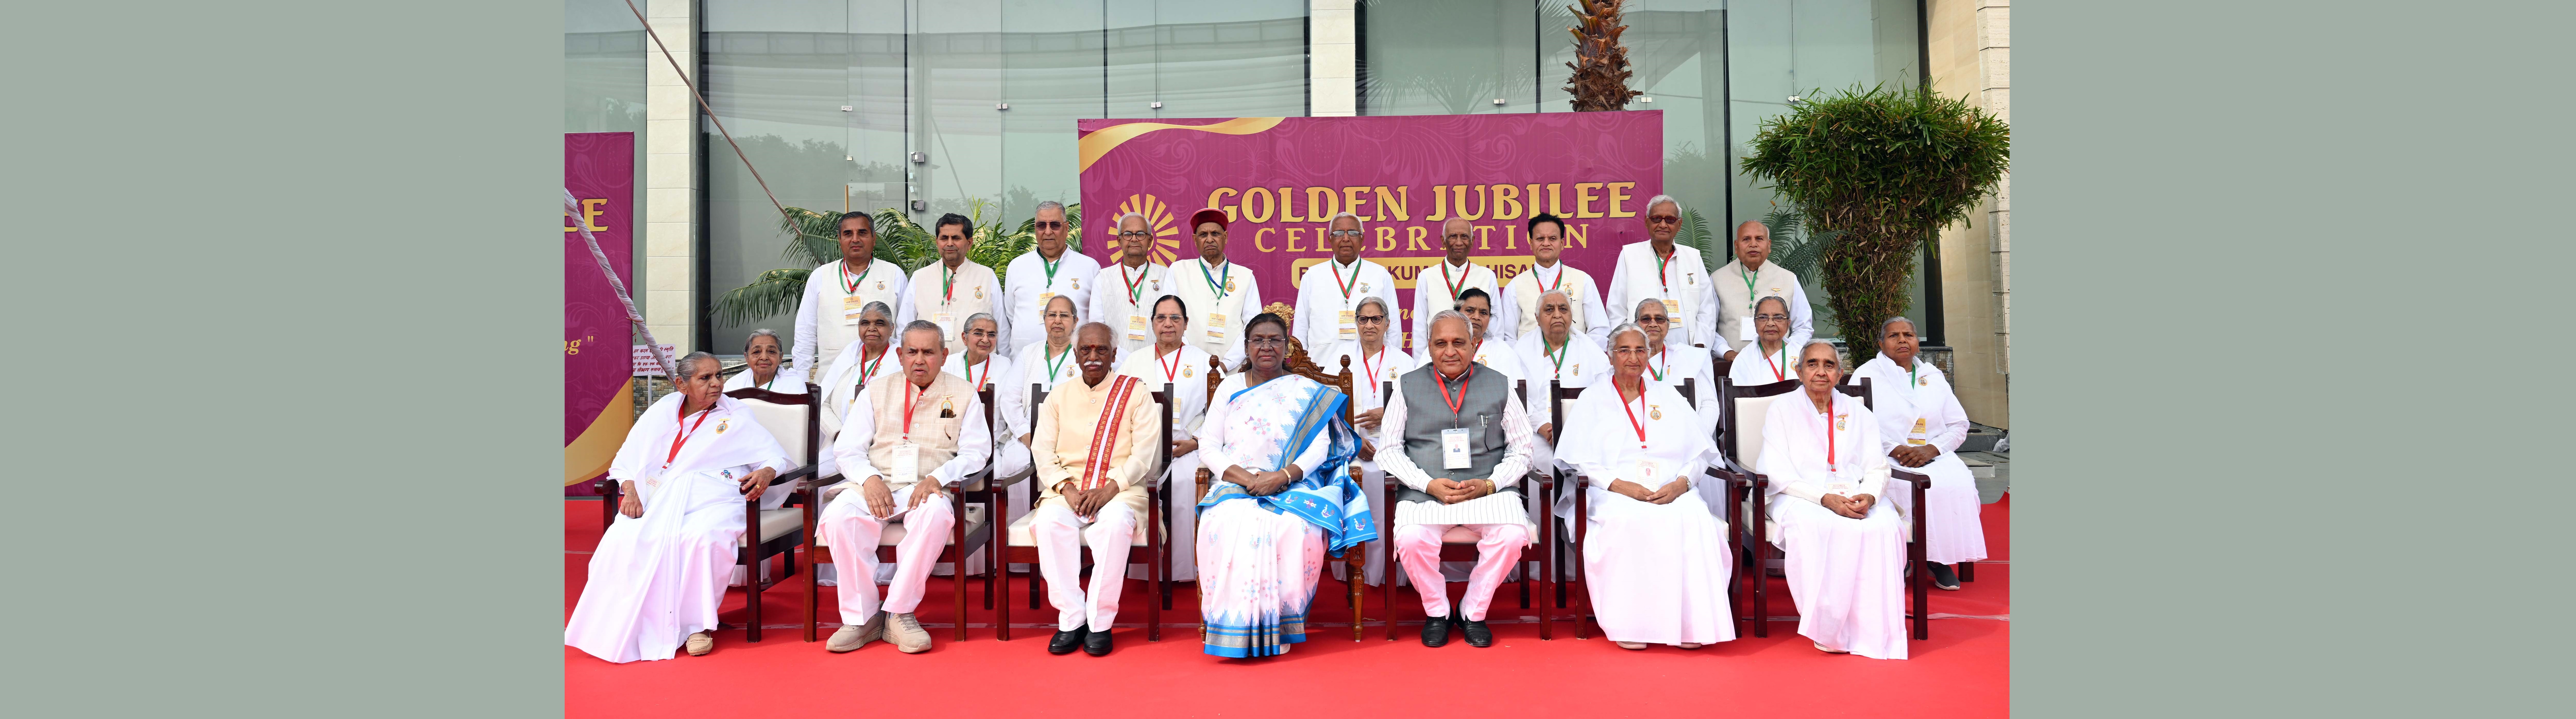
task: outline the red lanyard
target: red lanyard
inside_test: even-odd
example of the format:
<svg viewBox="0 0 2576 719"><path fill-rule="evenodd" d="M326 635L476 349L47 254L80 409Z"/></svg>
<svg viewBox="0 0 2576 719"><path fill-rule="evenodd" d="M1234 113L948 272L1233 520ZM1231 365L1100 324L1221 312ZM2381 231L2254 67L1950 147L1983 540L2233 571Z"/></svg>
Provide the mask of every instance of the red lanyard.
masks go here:
<svg viewBox="0 0 2576 719"><path fill-rule="evenodd" d="M989 381L989 374L991 367L991 355L988 354L987 359L981 364L984 369L982 379L970 383L970 387L976 389L982 389ZM969 377L973 376L971 368L969 368Z"/></svg>
<svg viewBox="0 0 2576 719"><path fill-rule="evenodd" d="M1463 405L1468 384L1471 380L1476 366L1471 364L1467 371L1461 376L1455 399L1452 399L1445 381L1436 382L1444 400L1453 411L1453 417L1462 416ZM1435 369L1435 380L1439 379Z"/></svg>
<svg viewBox="0 0 2576 719"><path fill-rule="evenodd" d="M1351 277L1347 281L1342 278L1341 268L1338 263L1328 262L1334 273L1338 284L1346 302L1350 299L1351 291L1359 276L1355 267Z"/></svg>
<svg viewBox="0 0 2576 719"><path fill-rule="evenodd" d="M1556 277L1552 280L1545 282L1542 292L1560 289L1564 268L1561 263L1557 269ZM1535 275L1540 268L1533 266L1532 271Z"/></svg>
<svg viewBox="0 0 2576 719"><path fill-rule="evenodd" d="M1162 356L1156 358L1157 363L1165 369L1167 382L1173 382L1180 364L1181 351L1177 348L1164 355L1170 358L1170 362L1165 362Z"/></svg>
<svg viewBox="0 0 2576 719"><path fill-rule="evenodd" d="M942 264L943 280L943 304L953 304L953 293L956 272Z"/></svg>
<svg viewBox="0 0 2576 719"><path fill-rule="evenodd" d="M1461 292L1460 283L1453 279L1449 267L1444 260L1441 264L1444 282L1447 283L1449 290L1449 295L1454 303Z"/></svg>
<svg viewBox="0 0 2576 719"><path fill-rule="evenodd" d="M1657 255L1659 284L1666 295L1670 295L1668 276L1668 266L1672 256L1665 255ZM1678 247L1672 253L1677 255ZM1649 252L1652 253L1652 247Z"/></svg>
<svg viewBox="0 0 2576 719"><path fill-rule="evenodd" d="M713 406L706 410L702 410L697 421L691 424L688 429L677 435L670 449L662 468L666 470L675 459L677 454L697 429L712 412ZM681 409L686 407L684 402ZM685 419L684 415L681 419Z"/></svg>
<svg viewBox="0 0 2576 719"><path fill-rule="evenodd" d="M909 429L913 419L918 389L907 380L904 384L905 394L903 440L909 441Z"/></svg>
<svg viewBox="0 0 2576 719"><path fill-rule="evenodd" d="M842 278L845 284L845 290L847 294L856 294L860 283L873 268L873 263L871 262L868 270L861 271L857 276L850 275L848 263L846 259L841 269Z"/></svg>
<svg viewBox="0 0 2576 719"><path fill-rule="evenodd" d="M1775 364L1771 361L1771 357L1767 353L1763 355L1766 365L1775 373L1775 381L1785 381L1786 353L1786 346L1784 340L1779 362Z"/></svg>
<svg viewBox="0 0 2576 719"><path fill-rule="evenodd" d="M1654 378L1661 383L1669 370L1667 353L1663 348L1659 348L1655 355L1656 364L1648 366L1648 370L1654 371Z"/></svg>
<svg viewBox="0 0 2576 719"><path fill-rule="evenodd" d="M883 360L891 348L887 350L880 350L875 360L871 361L864 358L864 353L860 370L860 374L857 387L864 389L867 382L882 365Z"/></svg>
<svg viewBox="0 0 2576 719"><path fill-rule="evenodd" d="M1362 359L1364 369L1369 378L1369 387L1373 391L1380 386L1377 379L1378 374L1375 366L1382 363L1382 358L1388 348L1383 347L1376 353L1363 355Z"/></svg>
<svg viewBox="0 0 2576 719"><path fill-rule="evenodd" d="M1145 277L1131 277L1127 266L1122 263L1120 266L1122 279L1125 283L1131 295L1131 305L1142 302L1139 291L1145 280L1150 278L1150 265L1146 269Z"/></svg>
<svg viewBox="0 0 2576 719"><path fill-rule="evenodd" d="M1629 409L1628 403L1623 397L1621 402L1624 413L1626 412L1640 440L1640 450L1647 449L1647 433L1634 411ZM1644 383L1641 378L1638 387L1637 405L1644 406ZM1615 379L1614 379L1614 392L1620 390Z"/></svg>
<svg viewBox="0 0 2576 719"><path fill-rule="evenodd" d="M1836 457L1836 442L1834 426L1834 408L1829 394L1828 408L1824 411L1824 432L1828 441L1828 475L1835 473Z"/></svg>

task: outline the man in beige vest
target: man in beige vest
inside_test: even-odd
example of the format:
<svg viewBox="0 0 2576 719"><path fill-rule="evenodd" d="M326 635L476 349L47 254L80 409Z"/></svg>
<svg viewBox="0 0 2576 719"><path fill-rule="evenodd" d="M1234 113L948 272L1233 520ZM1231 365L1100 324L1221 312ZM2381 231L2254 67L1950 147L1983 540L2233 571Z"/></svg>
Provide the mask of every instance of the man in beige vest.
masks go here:
<svg viewBox="0 0 2576 719"><path fill-rule="evenodd" d="M915 272L910 280L909 302L916 317L932 322L948 340L947 352L963 353L963 322L967 317L982 313L995 313L1003 294L1001 281L990 268L967 259L971 244L969 219L956 213L948 213L939 218L934 228L938 261ZM996 314L998 346L1007 347L1011 331L1010 318L1005 314Z"/></svg>
<svg viewBox="0 0 2576 719"><path fill-rule="evenodd" d="M1710 275L1717 297L1715 311L1716 325L1729 343L1725 358L1732 360L1740 348L1759 338L1754 323L1754 303L1763 297L1776 296L1786 298L1791 322L1785 341L1786 347L1803 347L1813 334L1811 310L1798 277L1791 271L1767 260L1772 244L1767 225L1749 220L1737 226L1733 242L1736 258ZM1711 344L1713 350L1721 345Z"/></svg>
<svg viewBox="0 0 2576 719"><path fill-rule="evenodd" d="M1119 350L1123 356L1156 343L1151 323L1152 305L1169 291L1169 269L1150 260L1154 241L1148 220L1140 213L1128 212L1117 221L1117 262L1099 271L1096 281L1098 291L1093 292L1084 316L1093 321L1108 325L1119 334Z"/></svg>
<svg viewBox="0 0 2576 719"><path fill-rule="evenodd" d="M1440 263L1417 272L1415 280L1411 333L1405 345L1416 359L1427 358L1429 349L1428 319L1441 311L1460 308L1460 295L1471 289L1481 290L1492 304L1478 340L1498 348L1509 348L1518 321L1515 304L1503 300L1502 287L1491 269L1470 261L1469 253L1474 241L1474 227L1467 219L1453 217L1442 224L1444 257Z"/></svg>
<svg viewBox="0 0 2576 719"><path fill-rule="evenodd" d="M818 521L817 531L844 569L838 600L843 627L829 639L828 651L850 652L882 636L906 654L928 651L931 639L914 617L930 573L949 539L957 515L949 493L963 477L987 465L993 446L978 395L962 379L939 371L946 358L945 340L935 324L917 320L904 327L898 349L905 381L872 383L853 404L832 449L845 480L823 490L826 507ZM897 545L896 571L881 608L870 578L876 576L878 541L889 522L902 522L907 532Z"/></svg>
<svg viewBox="0 0 2576 719"><path fill-rule="evenodd" d="M1605 301L1623 315L1633 311L1646 298L1658 298L1671 314L1673 344L1704 346L1713 350L1724 349L1711 308L1718 300L1699 250L1675 242L1682 218L1678 202L1670 196L1658 195L1651 199L1644 219L1649 240L1622 246L1610 285L1605 292Z"/></svg>
<svg viewBox="0 0 2576 719"><path fill-rule="evenodd" d="M1081 381L1059 384L1040 407L1033 445L1036 475L1045 488L1031 524L1051 602L1059 612L1059 628L1047 647L1050 654L1067 655L1078 646L1094 657L1111 652L1111 634L1127 572L1129 548L1149 509L1147 491L1160 447L1160 408L1149 393L1163 387L1149 387L1134 375L1111 375L1116 359L1114 334L1108 326L1092 322L1081 327L1073 350L1081 372ZM1087 597L1080 577L1081 547L1090 546L1095 566Z"/></svg>
<svg viewBox="0 0 2576 719"><path fill-rule="evenodd" d="M914 309L907 301L907 280L898 266L872 257L877 239L872 218L863 213L847 213L838 221L838 241L843 257L812 270L808 277L795 322L791 356L794 369L820 379L845 347L859 339L862 309L872 302L883 302L891 311L885 318L898 325L911 321Z"/></svg>
<svg viewBox="0 0 2576 719"><path fill-rule="evenodd" d="M1250 317L1263 311L1262 295L1252 269L1226 260L1228 215L1222 210L1204 209L1194 213L1190 221L1201 256L1172 262L1169 271L1171 293L1183 299L1196 317L1184 331L1184 341L1210 355L1222 358L1228 367L1239 365L1243 358L1242 336L1244 324Z"/></svg>
<svg viewBox="0 0 2576 719"><path fill-rule="evenodd" d="M1536 213L1526 224L1535 265L1511 280L1504 294L1518 319L1513 337L1525 339L1544 330L1541 318L1542 294L1561 291L1569 304L1571 334L1587 339L1597 355L1607 342L1607 331L1612 325L1601 301L1602 297L1599 285L1585 271L1561 264L1564 247L1563 221L1551 213ZM1598 369L1607 372L1606 358Z"/></svg>

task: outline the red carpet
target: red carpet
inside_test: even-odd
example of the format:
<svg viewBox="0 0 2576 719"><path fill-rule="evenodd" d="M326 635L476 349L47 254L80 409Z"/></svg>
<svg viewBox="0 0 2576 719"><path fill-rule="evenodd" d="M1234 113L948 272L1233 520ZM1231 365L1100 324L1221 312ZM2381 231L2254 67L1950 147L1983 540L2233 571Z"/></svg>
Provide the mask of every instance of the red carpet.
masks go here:
<svg viewBox="0 0 2576 719"><path fill-rule="evenodd" d="M1113 656L1046 655L1054 609L1028 610L1026 576L1011 582L1013 639L996 641L977 581L969 582L970 639L953 641L951 581L935 576L918 616L933 627L934 649L921 655L902 655L881 642L842 656L801 640L803 575L783 582L764 596L764 641L746 644L742 630L719 631L716 651L707 656L614 665L565 647L566 716L693 717L844 712L868 715L993 716L1282 716L1505 713L1578 709L1593 717L1759 712L1787 716L1991 717L2008 714L2010 565L1987 563L1960 592L1931 591L1932 639L1913 643L1908 661L1885 661L1821 654L1795 633L1795 621L1773 621L1768 638L1743 638L1690 652L1669 647L1627 652L1600 638L1574 640L1570 625L1559 621L1554 641L1540 641L1537 623L1495 623L1496 645L1479 650L1458 639L1439 649L1423 648L1408 625L1392 643L1373 622L1364 641L1351 642L1339 581L1325 577L1313 613L1324 626L1285 656L1262 660L1221 660L1199 652L1193 585L1178 585L1162 642L1145 640L1145 581L1130 581ZM565 614L577 599L599 523L595 501L565 501ZM1988 547L1995 560L2009 560L2009 495L1983 510ZM1522 615L1514 585L1506 585L1495 600L1494 620ZM1408 590L1397 590L1398 620L1420 621L1420 603ZM1792 614L1785 581L1773 579L1773 614ZM743 621L744 593L729 592L725 621ZM833 587L818 596L820 619L833 622ZM1372 587L1366 611L1373 621L1386 612Z"/></svg>

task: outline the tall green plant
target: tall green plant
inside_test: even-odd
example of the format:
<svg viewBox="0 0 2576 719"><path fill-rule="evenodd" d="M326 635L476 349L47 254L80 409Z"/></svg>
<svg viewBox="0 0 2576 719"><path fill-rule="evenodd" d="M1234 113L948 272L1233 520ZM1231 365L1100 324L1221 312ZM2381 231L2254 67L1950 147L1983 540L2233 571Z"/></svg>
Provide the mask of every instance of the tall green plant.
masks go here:
<svg viewBox="0 0 2576 719"><path fill-rule="evenodd" d="M1836 233L1819 256L1821 279L1853 362L1865 362L1877 353L1872 327L1904 310L1916 253L1944 226L1962 220L1993 191L2009 164L2009 128L1998 118L1959 99L1943 97L1926 86L1897 90L1852 87L1832 97L1816 97L1763 122L1740 165L1747 175L1770 181L1774 190L1801 209L1811 230Z"/></svg>
<svg viewBox="0 0 2576 719"><path fill-rule="evenodd" d="M711 309L720 324L739 325L763 317L793 313L801 301L812 268L840 258L837 229L845 213L788 207L778 226L787 239L781 258L802 266L765 271L751 283L727 292ZM993 268L998 278L1006 275L1009 262L1034 247L1034 217L1028 218L1007 231L1001 219L985 220L986 210L997 206L980 198L968 199L970 260ZM904 211L886 207L871 216L878 235L873 257L892 263L908 274L936 261L938 257L933 232ZM1079 228L1079 203L1067 206L1067 221ZM1079 248L1079 237L1069 238L1069 247Z"/></svg>

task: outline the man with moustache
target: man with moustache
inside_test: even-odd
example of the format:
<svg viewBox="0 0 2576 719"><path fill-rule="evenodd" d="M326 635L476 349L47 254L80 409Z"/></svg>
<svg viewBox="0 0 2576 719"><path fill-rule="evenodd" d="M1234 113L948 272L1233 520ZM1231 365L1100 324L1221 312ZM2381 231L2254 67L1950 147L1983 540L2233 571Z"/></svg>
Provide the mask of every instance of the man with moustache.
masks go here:
<svg viewBox="0 0 2576 719"><path fill-rule="evenodd" d="M1372 296L1391 296L1396 284L1393 276L1383 265L1358 257L1365 233L1364 221L1347 211L1331 219L1326 239L1335 254L1332 260L1309 267L1298 284L1295 314L1297 328L1294 334L1311 358L1319 358L1343 342L1359 340L1361 332L1356 320L1358 302ZM1338 367L1326 366L1327 371L1337 371Z"/></svg>
<svg viewBox="0 0 2576 719"><path fill-rule="evenodd" d="M1156 342L1150 318L1154 301L1168 293L1171 282L1168 268L1150 261L1154 242L1147 218L1140 213L1128 212L1117 221L1118 252L1116 264L1099 272L1095 281L1108 284L1092 294L1084 316L1093 321L1108 325L1119 334L1120 356L1128 356Z"/></svg>
<svg viewBox="0 0 2576 719"><path fill-rule="evenodd" d="M1444 646L1452 628L1462 631L1471 647L1489 647L1494 639L1484 620L1494 592L1516 564L1535 532L1519 482L1529 469L1533 445L1527 411L1507 376L1469 360L1475 346L1472 321L1455 310L1444 310L1431 321L1430 366L1404 374L1385 408L1375 459L1388 476L1404 484L1396 500L1392 551L1420 595L1427 618L1420 640L1428 647ZM1469 574L1469 585L1455 610L1448 599L1440 552L1444 534L1460 527L1477 534L1479 557Z"/></svg>
<svg viewBox="0 0 2576 719"><path fill-rule="evenodd" d="M949 342L947 350L951 354L963 352L963 320L970 315L993 312L1000 298L1001 283L990 268L967 259L971 244L969 219L954 212L940 217L934 227L938 261L915 272L911 279L908 300L916 313L936 325ZM1006 347L1010 329L1007 317L996 317L997 332Z"/></svg>
<svg viewBox="0 0 2576 719"><path fill-rule="evenodd" d="M1478 290L1488 297L1491 306L1481 325L1478 341L1492 342L1497 348L1507 348L1518 321L1512 314L1513 305L1489 299L1501 296L1501 286L1491 269L1471 262L1468 254L1474 239L1472 223L1464 219L1453 217L1443 223L1443 261L1436 266L1422 271L1416 277L1410 340L1406 345L1415 357L1425 356L1428 346L1428 318L1439 312L1460 306L1465 291Z"/></svg>
<svg viewBox="0 0 2576 719"><path fill-rule="evenodd" d="M1563 219L1549 213L1537 213L1528 220L1527 229L1535 263L1531 269L1515 277L1507 286L1505 294L1518 321L1512 332L1515 338L1524 338L1537 332L1542 324L1538 318L1542 293L1563 292L1571 308L1570 325L1573 334L1586 338L1597 351L1604 347L1611 324L1601 301L1600 288L1586 272L1561 263L1565 243Z"/></svg>
<svg viewBox="0 0 2576 719"><path fill-rule="evenodd" d="M1175 261L1169 269L1173 293L1183 299L1198 317L1186 329L1185 342L1211 355L1223 358L1228 367L1241 364L1243 328L1250 314L1262 311L1262 295L1252 269L1226 260L1228 215L1221 210L1211 208L1198 211L1190 218L1200 257Z"/></svg>
<svg viewBox="0 0 2576 719"><path fill-rule="evenodd" d="M794 370L816 377L835 361L846 346L859 339L863 308L872 303L882 303L889 309L884 318L897 327L912 320L914 309L908 304L907 279L898 265L872 257L878 237L873 218L863 213L846 213L837 222L838 242L842 258L813 269L808 277L795 322L791 356Z"/></svg>
<svg viewBox="0 0 2576 719"><path fill-rule="evenodd" d="M1130 547L1147 514L1148 490L1160 449L1160 407L1149 394L1157 389L1130 375L1111 375L1116 356L1114 334L1108 326L1093 322L1082 326L1074 350L1081 380L1059 385L1040 406L1033 445L1036 475L1044 491L1030 523L1051 602L1059 612L1059 628L1047 647L1050 654L1068 654L1078 647L1091 656L1106 656L1112 649L1111 634L1125 581ZM1080 578L1082 547L1091 548L1095 567L1087 592Z"/></svg>
<svg viewBox="0 0 2576 719"><path fill-rule="evenodd" d="M1100 269L1099 263L1087 255L1069 251L1068 237L1071 228L1066 219L1066 209L1060 202L1047 201L1037 204L1032 225L1036 250L1013 259L1007 266L1002 314L1018 336L1005 337L999 347L1016 362L1026 362L1026 357L1018 352L1018 345L1035 339L1026 335L1030 328L1043 328L1046 305L1055 297L1068 297L1076 308L1086 306L1096 286L1095 277Z"/></svg>
<svg viewBox="0 0 2576 719"><path fill-rule="evenodd" d="M873 383L853 404L831 449L845 480L823 489L824 509L815 526L825 546L835 548L836 565L855 565L841 575L864 579L876 576L878 542L887 524L900 521L908 530L896 547L896 569L882 606L873 585L863 579L841 583L838 601L842 627L828 640L828 652L852 651L883 637L905 654L928 651L932 640L913 615L957 516L951 493L964 477L987 464L993 447L978 394L961 379L938 370L946 362L947 344L936 324L918 319L903 328L899 349L904 381Z"/></svg>

